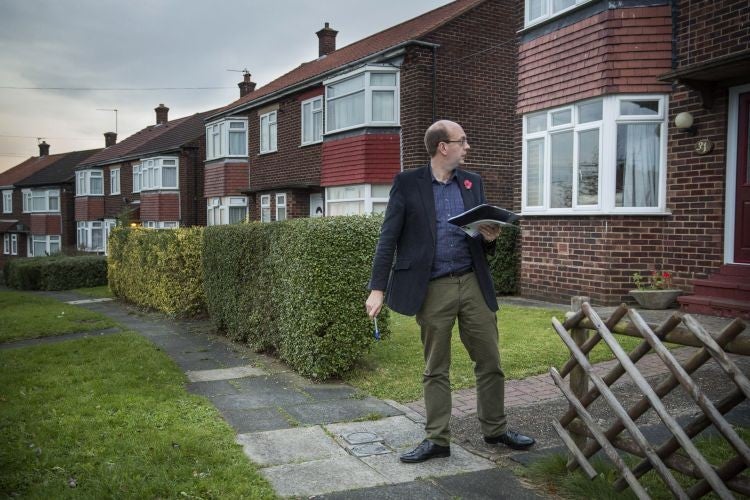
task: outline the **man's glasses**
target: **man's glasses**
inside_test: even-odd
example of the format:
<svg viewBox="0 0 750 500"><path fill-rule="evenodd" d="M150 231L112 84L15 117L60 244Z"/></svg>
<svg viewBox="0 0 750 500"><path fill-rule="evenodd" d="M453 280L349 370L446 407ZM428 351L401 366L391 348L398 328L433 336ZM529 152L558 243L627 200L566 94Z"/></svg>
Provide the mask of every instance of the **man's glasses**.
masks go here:
<svg viewBox="0 0 750 500"><path fill-rule="evenodd" d="M440 142L449 143L458 143L462 146L464 146L468 143L468 139L466 138L462 138L458 140L444 140Z"/></svg>

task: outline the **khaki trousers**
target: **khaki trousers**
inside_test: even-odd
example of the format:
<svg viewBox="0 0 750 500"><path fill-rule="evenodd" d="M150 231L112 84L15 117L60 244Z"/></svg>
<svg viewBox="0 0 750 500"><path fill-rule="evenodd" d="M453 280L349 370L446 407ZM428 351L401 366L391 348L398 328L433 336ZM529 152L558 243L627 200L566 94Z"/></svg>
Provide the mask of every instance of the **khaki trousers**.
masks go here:
<svg viewBox="0 0 750 500"><path fill-rule="evenodd" d="M496 436L506 431L506 420L504 410L504 374L500 366L496 314L487 306L474 272L458 277L445 277L432 280L429 284L426 299L415 318L421 329L421 338L424 350L425 368L423 379L424 397L426 409L426 438L438 445L448 446L450 441L451 393L449 374L451 358L451 339L453 326L458 317L460 338L474 364L477 393L477 410L482 434L486 436Z"/></svg>

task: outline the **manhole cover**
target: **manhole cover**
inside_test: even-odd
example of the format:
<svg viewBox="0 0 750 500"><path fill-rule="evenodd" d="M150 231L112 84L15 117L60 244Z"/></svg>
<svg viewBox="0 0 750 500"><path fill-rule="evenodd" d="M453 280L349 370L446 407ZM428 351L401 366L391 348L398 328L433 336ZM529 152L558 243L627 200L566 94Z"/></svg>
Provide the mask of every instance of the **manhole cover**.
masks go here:
<svg viewBox="0 0 750 500"><path fill-rule="evenodd" d="M351 454L357 457L361 457L391 453L391 450L386 447L381 443L369 443L353 446L349 450Z"/></svg>
<svg viewBox="0 0 750 500"><path fill-rule="evenodd" d="M350 444L353 445L357 445L365 443L373 443L382 441L382 439L375 434L370 432L353 432L342 437Z"/></svg>

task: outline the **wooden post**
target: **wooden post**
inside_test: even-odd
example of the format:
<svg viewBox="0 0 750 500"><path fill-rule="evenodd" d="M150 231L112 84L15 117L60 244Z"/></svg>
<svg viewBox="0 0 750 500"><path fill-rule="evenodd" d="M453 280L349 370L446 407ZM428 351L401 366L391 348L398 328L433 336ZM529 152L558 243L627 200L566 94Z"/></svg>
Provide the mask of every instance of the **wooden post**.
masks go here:
<svg viewBox="0 0 750 500"><path fill-rule="evenodd" d="M580 400L587 393L589 388L588 379L584 370L580 365L576 365L571 371L569 380L571 392ZM588 330L581 328L574 328L570 331L571 337L578 346L582 346L588 337ZM573 296L571 299L571 311L575 313L581 310L581 307L584 302L589 302L590 298L586 296ZM587 437L575 435L573 437L575 443L581 450L584 449L587 443ZM569 408L573 409L572 403Z"/></svg>

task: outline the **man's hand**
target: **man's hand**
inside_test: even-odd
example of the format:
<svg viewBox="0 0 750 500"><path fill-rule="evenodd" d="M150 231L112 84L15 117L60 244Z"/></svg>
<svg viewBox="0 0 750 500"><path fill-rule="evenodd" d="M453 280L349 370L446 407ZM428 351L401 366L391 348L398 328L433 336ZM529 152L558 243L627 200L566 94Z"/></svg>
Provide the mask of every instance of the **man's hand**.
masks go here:
<svg viewBox="0 0 750 500"><path fill-rule="evenodd" d="M500 224L483 224L477 227L485 241L491 242L498 238L500 234L501 228Z"/></svg>
<svg viewBox="0 0 750 500"><path fill-rule="evenodd" d="M382 307L384 299L384 292L379 290L372 290L366 301L365 305L368 316L372 319L376 317L379 313Z"/></svg>

